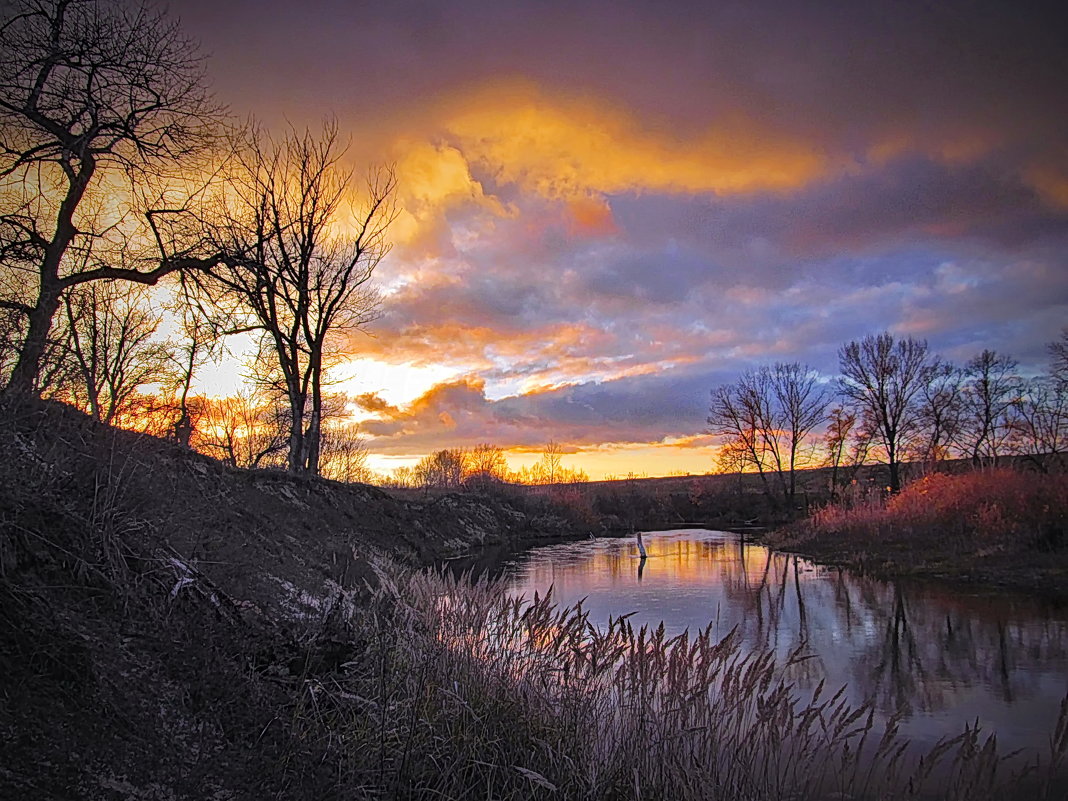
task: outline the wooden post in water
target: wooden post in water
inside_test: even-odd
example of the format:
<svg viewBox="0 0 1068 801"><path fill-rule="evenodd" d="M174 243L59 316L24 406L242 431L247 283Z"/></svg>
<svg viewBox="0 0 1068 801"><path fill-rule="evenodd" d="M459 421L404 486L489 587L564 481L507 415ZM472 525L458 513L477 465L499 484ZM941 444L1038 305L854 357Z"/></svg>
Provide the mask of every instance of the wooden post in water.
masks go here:
<svg viewBox="0 0 1068 801"><path fill-rule="evenodd" d="M639 530L636 535L640 558L637 575L638 582L642 580L644 569L647 559L647 553L642 540L642 536Z"/></svg>

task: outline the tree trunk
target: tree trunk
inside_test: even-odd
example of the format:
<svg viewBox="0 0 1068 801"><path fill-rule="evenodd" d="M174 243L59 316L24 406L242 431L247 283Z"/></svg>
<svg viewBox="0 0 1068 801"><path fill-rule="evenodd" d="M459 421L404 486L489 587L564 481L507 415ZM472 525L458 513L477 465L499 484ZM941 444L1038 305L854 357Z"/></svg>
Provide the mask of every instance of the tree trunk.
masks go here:
<svg viewBox="0 0 1068 801"><path fill-rule="evenodd" d="M321 447L322 407L321 378L321 370L317 364L313 369L311 378L312 388L312 407L310 419L305 435L305 448L307 455L305 466L306 471L312 475L318 475Z"/></svg>
<svg viewBox="0 0 1068 801"><path fill-rule="evenodd" d="M304 438L303 419L306 400L304 395L291 389L289 394L291 419L290 424L290 440L288 458L288 469L290 473L298 474L304 472Z"/></svg>
<svg viewBox="0 0 1068 801"><path fill-rule="evenodd" d="M306 472L311 475L319 475L319 466L321 450L321 414L313 408L305 435L305 446L306 458L304 467Z"/></svg>
<svg viewBox="0 0 1068 801"><path fill-rule="evenodd" d="M36 392L36 385L46 350L54 316L59 308L61 291L58 285L50 283L42 287L37 303L28 318L27 334L19 353L18 359L7 384L7 390L15 394L28 395Z"/></svg>
<svg viewBox="0 0 1068 801"><path fill-rule="evenodd" d="M893 495L899 492L901 487L900 482L899 464L895 458L891 457L889 461L890 483L890 490Z"/></svg>
<svg viewBox="0 0 1068 801"><path fill-rule="evenodd" d="M796 497L796 460L797 444L792 442L789 459L789 491L788 502L792 510Z"/></svg>
<svg viewBox="0 0 1068 801"><path fill-rule="evenodd" d="M64 285L60 278L60 265L66 252L77 233L73 220L75 212L95 172L96 164L94 157L82 154L80 169L76 170L68 163L62 164L69 182L65 196L58 210L55 230L50 241L44 250L39 270L38 298L28 320L27 335L7 386L8 391L17 394L35 394L54 316L58 310Z"/></svg>

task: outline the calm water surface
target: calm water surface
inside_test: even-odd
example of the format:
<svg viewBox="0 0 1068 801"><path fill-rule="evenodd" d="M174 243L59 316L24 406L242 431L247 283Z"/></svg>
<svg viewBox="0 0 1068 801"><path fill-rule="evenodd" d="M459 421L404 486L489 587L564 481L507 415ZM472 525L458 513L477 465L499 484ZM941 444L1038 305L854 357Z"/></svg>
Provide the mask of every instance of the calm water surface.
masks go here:
<svg viewBox="0 0 1068 801"><path fill-rule="evenodd" d="M959 733L964 725L978 720L985 731L996 731L1001 749L1032 748L1046 752L1062 698L1068 691L1068 609L1017 596L969 594L958 589L864 578L740 541L738 534L693 529L643 534L649 559L639 560L635 539L602 538L540 547L509 560L505 566L513 592L529 596L552 587L557 603L572 604L583 598L593 624L632 611L634 624L664 625L672 633L711 627L721 637L737 626L747 647L772 649L782 658L799 647L812 658L798 665L791 677L799 688L812 688L824 676L832 688L846 685L854 703L872 700L880 715L902 714L901 732L918 744Z"/></svg>

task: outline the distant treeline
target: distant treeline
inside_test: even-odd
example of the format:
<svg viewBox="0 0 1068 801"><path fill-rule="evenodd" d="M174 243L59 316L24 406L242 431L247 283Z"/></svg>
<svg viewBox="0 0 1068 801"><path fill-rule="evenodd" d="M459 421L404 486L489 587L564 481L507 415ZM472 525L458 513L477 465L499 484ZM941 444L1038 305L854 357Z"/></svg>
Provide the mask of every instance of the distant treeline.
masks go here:
<svg viewBox="0 0 1068 801"><path fill-rule="evenodd" d="M902 462L931 463L964 458L975 464L995 465L1006 456L1025 456L1042 471L1061 467L1068 442L1068 328L1058 341L1049 343L1050 367L1043 375L1021 376L1016 359L988 349L959 366L931 352L924 340L884 333L849 342L839 350L841 374L833 383L806 365L777 363L746 372L737 381L713 389L708 420L710 431L722 439L718 458L720 472L756 472L768 497L776 495L789 505L797 498L796 471L804 467L829 466L832 495L839 491L857 466L875 462L887 466L887 491L896 492L902 487Z"/></svg>

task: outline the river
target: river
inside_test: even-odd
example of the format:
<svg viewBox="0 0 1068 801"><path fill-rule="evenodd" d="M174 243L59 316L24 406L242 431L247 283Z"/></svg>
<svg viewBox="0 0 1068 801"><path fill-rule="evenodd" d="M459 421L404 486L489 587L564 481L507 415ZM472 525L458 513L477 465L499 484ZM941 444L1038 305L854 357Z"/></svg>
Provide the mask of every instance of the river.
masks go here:
<svg viewBox="0 0 1068 801"><path fill-rule="evenodd" d="M558 603L571 605L583 599L592 623L633 612L632 624L664 625L670 634L710 627L721 637L737 627L747 648L770 648L783 658L798 648L810 658L796 666L790 678L800 690L813 688L822 678L834 690L843 685L854 704L871 701L882 719L898 714L901 733L917 744L930 744L978 721L984 731L998 733L999 750L1034 749L1046 753L1062 699L1068 691L1068 609L1038 599L1003 593L979 593L941 585L883 581L820 565L743 541L738 534L692 529L644 533L648 559L639 559L635 538L599 538L538 547L506 560L502 567L512 592L528 596L551 588Z"/></svg>

